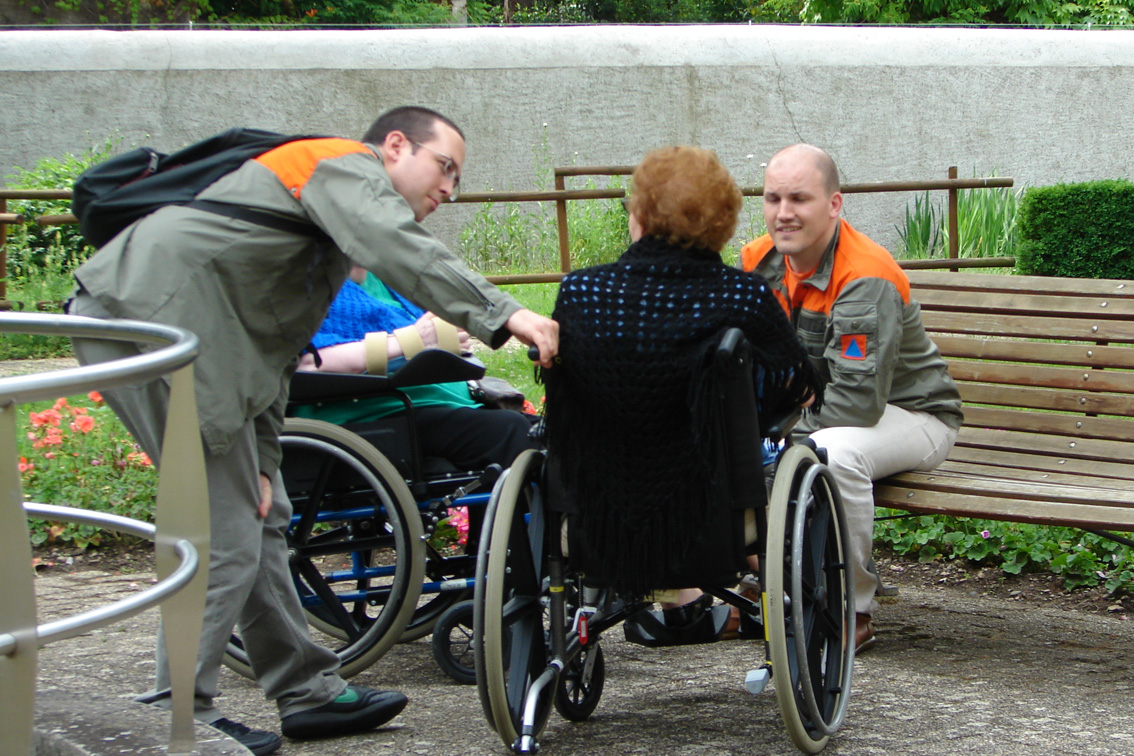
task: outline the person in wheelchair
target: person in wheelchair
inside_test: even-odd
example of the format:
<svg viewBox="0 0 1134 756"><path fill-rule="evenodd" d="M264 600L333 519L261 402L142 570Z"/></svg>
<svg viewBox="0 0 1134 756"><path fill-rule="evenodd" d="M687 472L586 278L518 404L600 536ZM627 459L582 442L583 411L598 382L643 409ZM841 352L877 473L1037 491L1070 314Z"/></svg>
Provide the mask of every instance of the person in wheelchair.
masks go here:
<svg viewBox="0 0 1134 756"><path fill-rule="evenodd" d="M346 283L335 298L308 351L300 359L299 370L347 373L394 372L405 360L425 348L443 348L459 354L468 350L469 334L422 310L360 266L354 266ZM493 411L473 396L471 386L463 381L402 388L413 405L413 419L422 456L443 461L460 470L482 469L494 463L507 468L521 451L539 446L530 433L537 415L507 410ZM292 410L296 416L314 418L341 425L360 423L396 425L391 419L405 415L405 404L394 394L366 399L297 406ZM376 358L374 349L382 350Z"/></svg>
<svg viewBox="0 0 1134 756"><path fill-rule="evenodd" d="M743 195L712 151L689 146L671 146L649 152L634 171L627 206L632 244L617 262L573 271L561 283L553 317L560 325L560 363L543 373L547 393L545 422L549 464L570 498L563 506L587 537L586 559L623 598L650 596L664 564L685 575L697 535L702 532L713 489L714 462L721 452L707 441L721 422L703 366L723 330L740 327L752 348L760 416L778 416L793 408L821 405L821 383L792 327L764 278L724 264L720 252L736 228ZM662 613L664 628L654 628L651 646L716 640L730 623L728 608L711 613L712 598L692 589L680 592Z"/></svg>

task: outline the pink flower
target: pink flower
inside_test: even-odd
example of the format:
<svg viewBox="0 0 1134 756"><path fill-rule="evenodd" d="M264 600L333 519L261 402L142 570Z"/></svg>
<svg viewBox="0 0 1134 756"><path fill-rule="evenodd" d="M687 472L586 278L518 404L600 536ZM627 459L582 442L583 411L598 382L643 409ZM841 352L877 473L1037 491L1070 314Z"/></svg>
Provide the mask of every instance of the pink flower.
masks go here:
<svg viewBox="0 0 1134 756"><path fill-rule="evenodd" d="M981 531L981 536L986 539L990 537L990 533L991 532L986 529Z"/></svg>
<svg viewBox="0 0 1134 756"><path fill-rule="evenodd" d="M469 526L470 528L467 506L448 509L449 519L449 523L458 531L458 543L462 545L466 544L468 540Z"/></svg>
<svg viewBox="0 0 1134 756"><path fill-rule="evenodd" d="M88 395L88 399L97 405L100 405L105 401L101 395L98 391L91 391Z"/></svg>
<svg viewBox="0 0 1134 756"><path fill-rule="evenodd" d="M29 463L25 457L19 457L18 469L20 473L24 473L34 471L35 467L34 463Z"/></svg>

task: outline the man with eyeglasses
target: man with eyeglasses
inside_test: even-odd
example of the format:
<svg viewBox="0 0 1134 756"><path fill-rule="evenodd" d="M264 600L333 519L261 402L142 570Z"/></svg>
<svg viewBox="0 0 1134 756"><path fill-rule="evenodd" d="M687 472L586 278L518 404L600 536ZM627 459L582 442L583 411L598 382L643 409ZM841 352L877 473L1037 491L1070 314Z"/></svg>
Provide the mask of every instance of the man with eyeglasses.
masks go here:
<svg viewBox="0 0 1134 756"><path fill-rule="evenodd" d="M289 571L285 532L292 512L279 472L281 432L290 376L354 263L371 271L412 300L495 348L513 336L539 349L541 364L549 367L559 344L555 322L525 309L464 265L419 223L443 203L455 199L465 155L464 135L448 118L422 107L401 107L381 115L360 141L319 137L288 143L249 161L203 190L197 199L249 207L299 222L298 230L284 230L184 206L166 206L125 229L75 272L78 286L68 312L100 318L128 318L184 327L198 334L201 349L195 364L197 406L205 450L211 524L209 581L196 676L195 717L234 737L257 756L274 752L283 742L275 733L251 729L223 717L214 705L221 661L233 627L238 625L259 684L278 708L283 735L299 739L330 737L374 729L397 715L407 703L403 694L350 685L337 675L338 657L312 640ZM103 392L105 398L156 464L161 465L161 443L169 397L168 384L160 381ZM75 339L75 354L83 365L123 358L145 350L138 344ZM159 631L156 687L138 700L169 707L169 681L166 651Z"/></svg>

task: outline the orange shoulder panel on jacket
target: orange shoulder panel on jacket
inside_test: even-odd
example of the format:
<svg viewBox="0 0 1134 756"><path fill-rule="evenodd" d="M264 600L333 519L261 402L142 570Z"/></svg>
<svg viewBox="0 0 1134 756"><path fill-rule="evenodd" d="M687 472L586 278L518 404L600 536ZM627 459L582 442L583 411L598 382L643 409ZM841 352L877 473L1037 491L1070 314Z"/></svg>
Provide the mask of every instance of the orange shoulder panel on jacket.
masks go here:
<svg viewBox="0 0 1134 756"><path fill-rule="evenodd" d="M338 138L323 138L290 142L261 155L255 159L274 173L294 197L298 199L307 182L321 160L359 152L370 152L370 148L360 142Z"/></svg>
<svg viewBox="0 0 1134 756"><path fill-rule="evenodd" d="M741 251L741 266L743 270L749 272L753 271L766 255L774 246L770 235L766 234L744 245Z"/></svg>
<svg viewBox="0 0 1134 756"><path fill-rule="evenodd" d="M909 304L910 294L910 285L908 277L894 259L889 251L842 220L839 241L839 251L843 254L837 254L832 278L836 280L835 291L841 291L842 287L851 280L863 278L880 278L892 282L905 303Z"/></svg>

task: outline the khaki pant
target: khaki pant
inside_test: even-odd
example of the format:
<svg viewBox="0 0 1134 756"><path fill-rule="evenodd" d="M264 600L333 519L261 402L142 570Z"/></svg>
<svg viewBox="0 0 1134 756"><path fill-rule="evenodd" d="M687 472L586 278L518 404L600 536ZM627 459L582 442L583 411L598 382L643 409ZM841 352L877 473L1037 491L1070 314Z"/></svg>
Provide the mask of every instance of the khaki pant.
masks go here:
<svg viewBox="0 0 1134 756"><path fill-rule="evenodd" d="M260 497L258 456L253 421L248 421L227 453L205 456L210 512L210 546L205 613L199 650L195 686L195 718L207 724L223 716L213 705L222 658L234 627L238 626L258 683L268 698L276 701L281 717L327 704L345 690L346 683L336 673L338 656L313 641L289 571L285 536L292 510L278 472L273 481L273 506L267 518L260 520L257 509ZM161 447L170 390L164 379L102 392L106 400L156 466L162 464ZM139 355L137 346L128 342L74 339L74 349L79 362L84 365ZM163 634L158 631L156 687L138 700L167 706L169 694L169 676ZM80 294L70 306L70 314L107 318L106 311L90 297Z"/></svg>
<svg viewBox="0 0 1134 756"><path fill-rule="evenodd" d="M877 578L869 568L872 553L874 505L872 481L901 472L932 470L946 458L956 440L957 432L930 414L907 410L888 404L877 425L866 427L834 427L822 429L810 434L817 446L827 450L830 468L839 487L850 532L850 554L853 570L856 612L872 615L879 605L874 599Z"/></svg>

